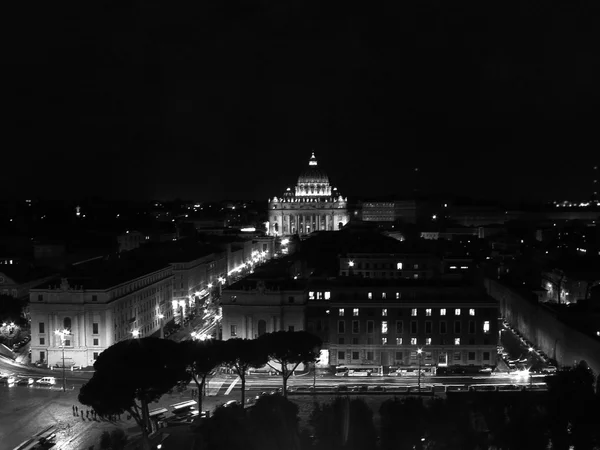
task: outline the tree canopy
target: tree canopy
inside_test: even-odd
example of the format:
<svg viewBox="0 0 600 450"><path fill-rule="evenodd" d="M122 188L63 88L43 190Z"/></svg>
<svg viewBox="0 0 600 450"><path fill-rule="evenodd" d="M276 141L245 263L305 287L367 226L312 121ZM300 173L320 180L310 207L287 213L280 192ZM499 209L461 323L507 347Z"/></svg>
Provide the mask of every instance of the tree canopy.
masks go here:
<svg viewBox="0 0 600 450"><path fill-rule="evenodd" d="M223 352L222 357L224 365L230 368L240 377L241 383L241 404L245 405L246 374L250 368L259 368L265 366L269 360L269 356L258 340L238 339L230 339L225 341L222 348Z"/></svg>

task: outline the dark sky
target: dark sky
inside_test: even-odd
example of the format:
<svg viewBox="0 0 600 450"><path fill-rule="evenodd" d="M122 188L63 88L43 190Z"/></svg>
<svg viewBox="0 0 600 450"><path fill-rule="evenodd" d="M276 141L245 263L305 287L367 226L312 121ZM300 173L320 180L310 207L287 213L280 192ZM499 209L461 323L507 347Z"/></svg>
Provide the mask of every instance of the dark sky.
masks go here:
<svg viewBox="0 0 600 450"><path fill-rule="evenodd" d="M511 3L471 1L363 2L212 0L171 2L115 0L79 1L35 5L19 1L3 14L5 35L2 62L4 93L2 195L70 197L92 194L127 198L266 199L293 185L314 149L322 167L343 194L365 197L387 194L409 195L414 186L414 167L420 167L420 186L426 192L514 199L584 198L591 194L591 167L598 160L597 110L600 105L600 31L598 1L571 2L559 8L545 2L527 0Z"/></svg>

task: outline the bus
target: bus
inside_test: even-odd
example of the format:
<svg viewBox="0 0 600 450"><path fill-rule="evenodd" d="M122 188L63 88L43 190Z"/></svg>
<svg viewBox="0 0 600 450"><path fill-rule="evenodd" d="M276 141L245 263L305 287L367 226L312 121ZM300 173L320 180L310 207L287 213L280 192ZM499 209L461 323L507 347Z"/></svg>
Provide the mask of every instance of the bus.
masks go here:
<svg viewBox="0 0 600 450"><path fill-rule="evenodd" d="M434 376L436 373L436 366L427 366L421 365L420 367L417 365L412 365L410 366L402 366L395 368L390 368L390 375L403 376L413 376L417 377L419 374L419 368L421 372L421 376Z"/></svg>
<svg viewBox="0 0 600 450"><path fill-rule="evenodd" d="M337 365L335 376L362 377L368 377L374 375L381 375L383 372L383 366L367 365Z"/></svg>

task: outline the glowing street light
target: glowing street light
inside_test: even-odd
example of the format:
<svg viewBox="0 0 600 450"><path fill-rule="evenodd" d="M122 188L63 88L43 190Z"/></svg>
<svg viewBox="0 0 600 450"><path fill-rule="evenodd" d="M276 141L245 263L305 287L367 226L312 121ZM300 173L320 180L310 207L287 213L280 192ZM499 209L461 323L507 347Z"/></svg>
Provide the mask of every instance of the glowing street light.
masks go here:
<svg viewBox="0 0 600 450"><path fill-rule="evenodd" d="M221 277L219 277L218 280L221 284L225 283L225 278Z"/></svg>
<svg viewBox="0 0 600 450"><path fill-rule="evenodd" d="M139 329L138 331L137 329L132 331L132 334L134 338L138 338L140 334Z"/></svg>
<svg viewBox="0 0 600 450"><path fill-rule="evenodd" d="M62 353L62 359L63 379L63 392L66 391L66 384L65 361L65 342L66 336L71 335L70 330L66 329L60 330L55 330L55 335L60 336L61 341Z"/></svg>
<svg viewBox="0 0 600 450"><path fill-rule="evenodd" d="M418 392L420 396L421 390L421 364L422 360L421 356L422 354L422 350L423 349L419 348L417 350L419 364L418 365Z"/></svg>
<svg viewBox="0 0 600 450"><path fill-rule="evenodd" d="M349 261L348 262L348 266L350 267L354 267L355 263L355 262L351 260Z"/></svg>
<svg viewBox="0 0 600 450"><path fill-rule="evenodd" d="M212 283L209 283L207 286L208 289L212 289L213 285Z"/></svg>

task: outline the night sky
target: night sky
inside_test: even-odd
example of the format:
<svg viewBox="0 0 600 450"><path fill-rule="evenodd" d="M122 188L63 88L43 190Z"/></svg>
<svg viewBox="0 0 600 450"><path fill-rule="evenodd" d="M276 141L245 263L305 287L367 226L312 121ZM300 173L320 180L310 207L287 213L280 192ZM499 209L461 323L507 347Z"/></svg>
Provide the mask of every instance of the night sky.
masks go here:
<svg viewBox="0 0 600 450"><path fill-rule="evenodd" d="M542 1L497 2L465 1L371 2L275 1L77 1L69 2L17 3L4 13L3 96L4 118L3 169L0 178L1 196L74 198L91 194L134 199L188 198L198 200L230 198L267 199L294 185L314 148L321 167L344 195L364 197L392 194L409 197L415 185L414 166L419 168L421 192L533 200L588 198L591 192L591 166L599 161L597 123L600 95L599 2L572 2L559 8Z"/></svg>

